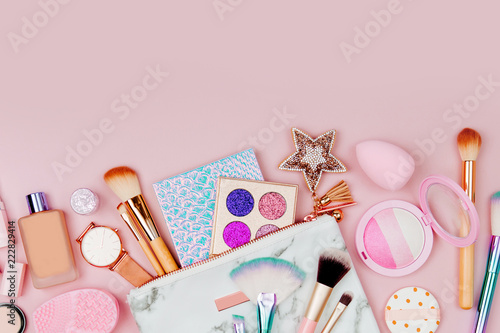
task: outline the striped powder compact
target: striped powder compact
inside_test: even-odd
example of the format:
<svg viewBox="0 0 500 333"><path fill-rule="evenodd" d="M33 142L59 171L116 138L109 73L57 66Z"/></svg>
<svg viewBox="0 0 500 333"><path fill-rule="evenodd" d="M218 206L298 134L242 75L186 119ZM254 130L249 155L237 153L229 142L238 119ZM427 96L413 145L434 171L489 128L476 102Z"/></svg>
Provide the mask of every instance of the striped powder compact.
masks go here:
<svg viewBox="0 0 500 333"><path fill-rule="evenodd" d="M395 200L384 201L370 208L363 216L358 225L356 233L356 244L358 253L367 266L376 272L388 276L402 276L412 273L424 264L430 254L433 243L433 231L448 242L455 246L462 247L470 245L475 242L479 231L479 219L476 209L461 187L449 178L442 176L432 176L425 179L420 186L420 201L421 209L405 201Z"/></svg>

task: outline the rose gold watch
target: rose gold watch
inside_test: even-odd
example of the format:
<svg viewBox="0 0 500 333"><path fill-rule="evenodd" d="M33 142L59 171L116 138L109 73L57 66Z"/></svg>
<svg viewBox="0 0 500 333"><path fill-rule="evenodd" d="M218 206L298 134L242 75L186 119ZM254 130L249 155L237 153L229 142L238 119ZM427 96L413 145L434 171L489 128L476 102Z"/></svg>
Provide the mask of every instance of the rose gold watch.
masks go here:
<svg viewBox="0 0 500 333"><path fill-rule="evenodd" d="M150 274L143 269L140 265L131 258L122 246L122 242L117 232L119 230L104 226L98 226L92 221L83 232L76 240L80 245L81 254L86 261L91 265L97 267L108 267L110 270L118 273L133 285L137 287L147 282L153 278Z"/></svg>

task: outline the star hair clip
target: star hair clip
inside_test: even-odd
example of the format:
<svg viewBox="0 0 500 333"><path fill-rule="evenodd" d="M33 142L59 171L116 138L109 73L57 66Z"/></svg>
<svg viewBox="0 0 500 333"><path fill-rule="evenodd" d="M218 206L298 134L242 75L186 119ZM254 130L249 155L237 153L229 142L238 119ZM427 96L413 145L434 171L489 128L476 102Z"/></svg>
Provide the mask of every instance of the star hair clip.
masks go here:
<svg viewBox="0 0 500 333"><path fill-rule="evenodd" d="M327 192L324 196L320 197L316 196L316 189L322 176L323 172L327 172L342 173L348 171L343 163L330 153L335 141L336 130L331 130L314 139L304 132L296 128L292 128L292 134L296 149L296 152L285 159L279 166L279 170L296 171L302 171L307 185L312 194L312 198L314 203L314 209L312 213L304 218L306 222L315 220L319 216L325 214L333 215L339 223L343 218L342 208L357 204L352 197L347 184L342 180Z"/></svg>

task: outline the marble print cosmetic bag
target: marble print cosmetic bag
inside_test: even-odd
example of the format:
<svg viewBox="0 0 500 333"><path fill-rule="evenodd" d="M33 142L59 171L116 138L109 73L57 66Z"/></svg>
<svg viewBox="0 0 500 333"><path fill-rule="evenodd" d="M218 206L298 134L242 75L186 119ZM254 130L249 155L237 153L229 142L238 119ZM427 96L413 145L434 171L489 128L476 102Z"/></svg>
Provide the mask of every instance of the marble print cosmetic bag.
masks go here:
<svg viewBox="0 0 500 333"><path fill-rule="evenodd" d="M231 270L246 261L261 257L276 257L292 262L306 272L306 278L300 288L277 307L272 331L276 333L289 333L297 331L315 285L319 256L323 249L333 247L347 251L337 223L333 217L325 215L312 222L294 224L220 256L203 261L156 279L138 288L132 289L127 297L129 305L140 331L144 333L166 332L173 333L224 332L233 333L233 314L245 317L246 332L257 332L257 317L256 308L250 301L219 312L213 300L239 291L229 276ZM316 330L321 331L343 293L350 290L354 295L353 300L334 328L334 332L353 333L380 333L378 327L354 267L345 276L335 287Z"/></svg>

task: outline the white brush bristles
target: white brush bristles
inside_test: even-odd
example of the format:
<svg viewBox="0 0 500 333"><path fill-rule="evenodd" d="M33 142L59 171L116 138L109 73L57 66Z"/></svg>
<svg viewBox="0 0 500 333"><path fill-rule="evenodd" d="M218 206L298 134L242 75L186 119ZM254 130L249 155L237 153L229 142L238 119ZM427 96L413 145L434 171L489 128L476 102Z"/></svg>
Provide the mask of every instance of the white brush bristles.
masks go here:
<svg viewBox="0 0 500 333"><path fill-rule="evenodd" d="M120 199L123 203L129 199L141 194L141 190L139 181L137 176L135 172L128 167L122 166L121 167L117 167L110 170L104 175L104 179L106 183L111 189Z"/></svg>
<svg viewBox="0 0 500 333"><path fill-rule="evenodd" d="M500 236L500 191L494 194L491 199L491 223L492 235L499 236Z"/></svg>
<svg viewBox="0 0 500 333"><path fill-rule="evenodd" d="M294 292L302 283L305 277L305 273L289 262L284 260L273 258L260 258L244 263L230 273L231 278L244 294L249 298L252 303L256 304L257 298L260 293L272 293L276 294L278 304L284 300Z"/></svg>

